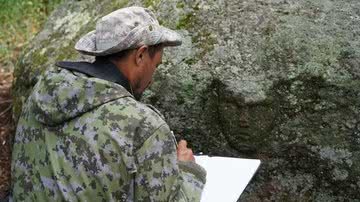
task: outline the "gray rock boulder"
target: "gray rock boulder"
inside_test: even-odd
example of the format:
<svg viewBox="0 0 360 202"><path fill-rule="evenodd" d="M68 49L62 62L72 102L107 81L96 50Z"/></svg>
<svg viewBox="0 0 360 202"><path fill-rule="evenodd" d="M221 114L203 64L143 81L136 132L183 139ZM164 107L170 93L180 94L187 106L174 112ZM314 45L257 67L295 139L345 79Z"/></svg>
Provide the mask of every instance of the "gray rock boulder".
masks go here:
<svg viewBox="0 0 360 202"><path fill-rule="evenodd" d="M14 95L14 116L18 117L23 103L40 74L55 61L66 59L84 59L72 48L78 38L94 28L96 20L115 9L129 5L142 5L154 9L163 25L176 29L183 35L184 42L181 47L167 49L162 66L157 71L154 83L145 95L145 101L157 106L163 113L179 139L186 138L195 151L207 154L262 159L262 166L239 200L246 201L360 201L360 112L360 2L356 0L226 0L207 1L201 0L156 0L130 1L93 0L88 1L67 1L52 14L44 28L33 40L23 53L15 70Z"/></svg>

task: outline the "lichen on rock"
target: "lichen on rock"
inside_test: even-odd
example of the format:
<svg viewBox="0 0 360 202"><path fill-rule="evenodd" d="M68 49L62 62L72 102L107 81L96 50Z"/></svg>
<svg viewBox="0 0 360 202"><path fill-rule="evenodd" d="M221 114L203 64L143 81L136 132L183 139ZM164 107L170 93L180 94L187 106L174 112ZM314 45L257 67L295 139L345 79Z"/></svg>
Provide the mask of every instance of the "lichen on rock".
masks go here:
<svg viewBox="0 0 360 202"><path fill-rule="evenodd" d="M93 0L89 1L68 1L55 11L44 28L23 53L15 70L14 96L15 100L15 116L19 115L21 107L37 78L44 70L58 60L79 58L80 56L73 48L75 42L81 36L94 28L97 19L115 9L128 5L141 5L148 6L156 12L162 24L173 29L177 29L184 39L182 47L166 48L162 66L158 68L153 85L145 94L145 101L154 105L160 109L179 138L187 139L195 152L201 151L207 154L254 158L260 158L262 162L261 168L240 198L241 201L353 201L359 200L360 178L360 154L359 150L360 134L360 102L358 98L360 94L360 30L359 1L355 0L338 1L324 0L226 0L211 1L199 0L173 1L141 0L132 1Z"/></svg>

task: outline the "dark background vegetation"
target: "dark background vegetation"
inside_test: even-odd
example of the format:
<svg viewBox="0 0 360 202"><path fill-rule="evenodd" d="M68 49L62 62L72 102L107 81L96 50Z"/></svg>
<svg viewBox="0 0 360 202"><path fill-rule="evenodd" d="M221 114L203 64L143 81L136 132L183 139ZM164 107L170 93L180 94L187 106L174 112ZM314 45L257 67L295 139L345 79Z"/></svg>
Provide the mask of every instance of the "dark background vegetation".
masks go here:
<svg viewBox="0 0 360 202"><path fill-rule="evenodd" d="M12 106L12 100L10 91L13 79L12 72L17 61L17 58L22 49L36 34L41 28L47 17L50 13L62 0L0 0L0 201L3 201L8 193L10 184L11 146L11 141L14 129L11 112Z"/></svg>

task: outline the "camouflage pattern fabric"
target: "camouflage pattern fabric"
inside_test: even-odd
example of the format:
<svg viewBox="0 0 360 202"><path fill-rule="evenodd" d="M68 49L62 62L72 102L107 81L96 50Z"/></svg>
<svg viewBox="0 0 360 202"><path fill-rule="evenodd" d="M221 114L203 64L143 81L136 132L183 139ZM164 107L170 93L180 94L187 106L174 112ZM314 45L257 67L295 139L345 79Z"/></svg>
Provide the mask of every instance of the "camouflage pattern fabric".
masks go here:
<svg viewBox="0 0 360 202"><path fill-rule="evenodd" d="M200 166L193 162L178 162L176 154L176 142L168 126L158 112L135 100L131 94L118 84L56 67L52 67L40 78L23 109L18 125L13 149L12 176L12 187L11 200L18 201L166 201L199 201L205 181L205 171Z"/></svg>

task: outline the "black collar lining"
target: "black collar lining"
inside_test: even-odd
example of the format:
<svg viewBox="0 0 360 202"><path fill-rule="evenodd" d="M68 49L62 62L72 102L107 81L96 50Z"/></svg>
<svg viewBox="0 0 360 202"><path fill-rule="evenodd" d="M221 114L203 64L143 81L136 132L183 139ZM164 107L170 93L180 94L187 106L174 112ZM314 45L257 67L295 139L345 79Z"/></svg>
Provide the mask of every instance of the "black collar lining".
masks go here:
<svg viewBox="0 0 360 202"><path fill-rule="evenodd" d="M116 83L122 86L129 92L132 94L130 84L128 80L116 66L111 62L107 60L103 59L104 60L96 60L94 63L84 62L61 61L56 63L56 66L69 70L78 72L83 73L89 76L105 80Z"/></svg>

